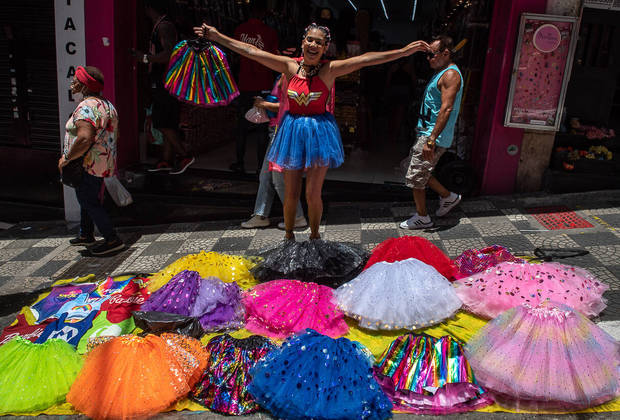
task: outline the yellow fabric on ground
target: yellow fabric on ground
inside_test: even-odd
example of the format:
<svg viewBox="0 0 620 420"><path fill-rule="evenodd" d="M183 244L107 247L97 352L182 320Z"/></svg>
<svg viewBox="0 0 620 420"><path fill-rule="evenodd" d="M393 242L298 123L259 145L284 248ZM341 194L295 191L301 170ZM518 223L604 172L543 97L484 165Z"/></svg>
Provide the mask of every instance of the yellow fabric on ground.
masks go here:
<svg viewBox="0 0 620 420"><path fill-rule="evenodd" d="M177 260L166 267L159 272L151 276L148 285L148 290L152 293L156 291L164 285L175 275L184 270L188 270L197 271L201 277L205 277L214 276L225 282L231 282L236 281L239 286L243 289L248 289L258 284L249 270L253 268L261 259L257 257L246 258L241 256L222 254L215 252L209 252L201 251L200 253L187 255Z"/></svg>

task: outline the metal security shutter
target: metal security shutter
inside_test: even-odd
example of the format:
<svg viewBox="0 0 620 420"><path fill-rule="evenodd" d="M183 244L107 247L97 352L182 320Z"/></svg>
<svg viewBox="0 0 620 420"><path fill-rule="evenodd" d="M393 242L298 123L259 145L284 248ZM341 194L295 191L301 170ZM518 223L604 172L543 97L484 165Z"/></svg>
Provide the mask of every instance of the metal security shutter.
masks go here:
<svg viewBox="0 0 620 420"><path fill-rule="evenodd" d="M57 83L55 46L54 5L53 0L4 0L3 11L0 15L0 110L0 144L27 147L36 150L58 150L60 146L58 116Z"/></svg>

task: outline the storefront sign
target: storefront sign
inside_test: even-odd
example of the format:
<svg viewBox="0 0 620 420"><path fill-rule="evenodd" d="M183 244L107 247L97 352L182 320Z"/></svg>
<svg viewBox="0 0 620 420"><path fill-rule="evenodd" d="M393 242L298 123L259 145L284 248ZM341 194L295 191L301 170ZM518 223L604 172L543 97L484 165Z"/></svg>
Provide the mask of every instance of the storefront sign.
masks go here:
<svg viewBox="0 0 620 420"><path fill-rule="evenodd" d="M55 23L58 105L60 128L60 151L62 151L66 122L76 107L77 103L71 92L69 87L75 73L76 66L85 64L86 55L85 46L84 0L55 0ZM80 217L78 205L74 190L68 186L63 186L64 190L65 212L65 218L69 221L79 221Z"/></svg>
<svg viewBox="0 0 620 420"><path fill-rule="evenodd" d="M570 74L577 37L577 19L573 17L532 14L522 14L519 35L504 125L508 126L541 130L555 131L559 129L561 111Z"/></svg>

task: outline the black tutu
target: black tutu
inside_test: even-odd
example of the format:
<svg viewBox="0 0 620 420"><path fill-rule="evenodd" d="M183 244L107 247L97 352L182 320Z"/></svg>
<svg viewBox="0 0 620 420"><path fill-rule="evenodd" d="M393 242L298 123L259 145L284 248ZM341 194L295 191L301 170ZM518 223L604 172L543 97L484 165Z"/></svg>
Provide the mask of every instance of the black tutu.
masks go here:
<svg viewBox="0 0 620 420"><path fill-rule="evenodd" d="M315 239L301 242L290 240L285 241L260 253L264 258L263 262L252 269L253 276L261 282L265 282L278 279L292 279L316 283L336 288L357 276L362 270L369 256L368 252L358 247L336 242Z"/></svg>

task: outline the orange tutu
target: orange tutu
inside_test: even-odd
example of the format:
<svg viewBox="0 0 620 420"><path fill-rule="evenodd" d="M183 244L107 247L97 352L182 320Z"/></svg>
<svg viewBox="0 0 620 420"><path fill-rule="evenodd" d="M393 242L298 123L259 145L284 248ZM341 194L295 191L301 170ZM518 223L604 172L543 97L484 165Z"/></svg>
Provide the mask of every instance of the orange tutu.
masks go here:
<svg viewBox="0 0 620 420"><path fill-rule="evenodd" d="M185 376L188 378L188 385L192 388L199 379L206 368L209 354L200 341L194 338L183 335L168 333L162 333L161 338L165 340L183 367Z"/></svg>
<svg viewBox="0 0 620 420"><path fill-rule="evenodd" d="M82 369L67 395L67 401L73 405L75 409L95 419L127 419L144 418L157 414L187 394L191 388L190 384L204 362L199 362L190 350L196 348L188 337L168 337L168 340L154 335L143 337L132 335L124 335L113 339L96 347L89 353Z"/></svg>

